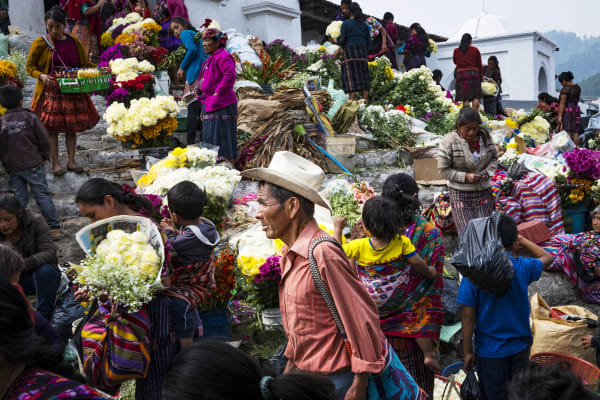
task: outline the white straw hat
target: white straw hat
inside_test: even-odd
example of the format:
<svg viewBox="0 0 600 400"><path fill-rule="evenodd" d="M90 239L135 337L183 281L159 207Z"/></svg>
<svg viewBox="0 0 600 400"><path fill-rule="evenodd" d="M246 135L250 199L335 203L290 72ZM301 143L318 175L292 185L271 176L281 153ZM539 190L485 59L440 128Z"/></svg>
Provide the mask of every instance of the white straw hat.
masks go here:
<svg viewBox="0 0 600 400"><path fill-rule="evenodd" d="M319 190L325 179L325 172L317 165L296 154L286 151L279 151L274 154L268 168L260 168L250 169L242 172L241 175L248 178L259 181L263 181L286 189L298 195L303 197L316 204L326 208L331 212L331 208L328 202L319 194Z"/></svg>

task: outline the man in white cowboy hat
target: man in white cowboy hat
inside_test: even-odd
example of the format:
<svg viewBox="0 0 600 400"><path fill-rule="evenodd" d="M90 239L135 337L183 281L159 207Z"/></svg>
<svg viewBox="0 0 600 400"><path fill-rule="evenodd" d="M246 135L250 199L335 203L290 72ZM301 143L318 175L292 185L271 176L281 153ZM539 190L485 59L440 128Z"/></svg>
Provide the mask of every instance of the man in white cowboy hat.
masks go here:
<svg viewBox="0 0 600 400"><path fill-rule="evenodd" d="M314 239L325 236L332 237L319 228L313 216L315 205L331 209L327 201L318 194L324 179L324 173L320 167L293 153L283 151L275 153L268 168L258 168L242 172L242 176L259 181L258 200L260 207L257 215L268 238L281 239L284 243L281 260L282 278L279 288L280 305L283 326L289 339L285 354L288 360L285 373L296 369L330 376L335 384L338 399L366 399L368 375L380 373L385 365L385 355L376 307L343 250L333 243L325 242L315 247L314 254L322 280L330 292L345 328L350 350L344 340L325 301L314 283L309 264L309 249Z"/></svg>

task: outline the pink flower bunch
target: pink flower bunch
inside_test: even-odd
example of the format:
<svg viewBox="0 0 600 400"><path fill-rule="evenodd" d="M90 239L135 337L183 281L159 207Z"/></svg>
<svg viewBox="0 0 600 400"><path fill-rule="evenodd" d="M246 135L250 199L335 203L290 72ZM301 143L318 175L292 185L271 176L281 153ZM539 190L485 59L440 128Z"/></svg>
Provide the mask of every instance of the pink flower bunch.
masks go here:
<svg viewBox="0 0 600 400"><path fill-rule="evenodd" d="M269 280L273 281L278 284L281 280L280 255L268 257L263 265L259 267L259 274L255 275L254 280L255 283L260 283Z"/></svg>
<svg viewBox="0 0 600 400"><path fill-rule="evenodd" d="M352 192L355 200L359 205L361 211L364 204L370 198L375 196L375 193L372 187L366 181L362 181L357 183L353 184L352 188Z"/></svg>
<svg viewBox="0 0 600 400"><path fill-rule="evenodd" d="M257 200L257 194L255 193L250 193L243 197L239 197L234 199L234 201L233 201L235 205L247 205L249 202Z"/></svg>

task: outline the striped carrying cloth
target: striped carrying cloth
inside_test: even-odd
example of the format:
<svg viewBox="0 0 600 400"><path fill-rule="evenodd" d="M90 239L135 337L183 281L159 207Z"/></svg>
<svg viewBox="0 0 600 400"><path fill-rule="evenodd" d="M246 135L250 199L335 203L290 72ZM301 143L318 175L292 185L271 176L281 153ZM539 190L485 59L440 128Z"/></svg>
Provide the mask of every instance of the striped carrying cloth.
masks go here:
<svg viewBox="0 0 600 400"><path fill-rule="evenodd" d="M556 186L552 180L541 174L530 172L520 180L514 181L511 189L507 193L501 191L502 183L507 177L506 171L498 170L492 181L492 191L496 199L497 208L503 211L509 215L518 223L536 220L542 220L553 235L564 234L564 226L562 218L560 195Z"/></svg>
<svg viewBox="0 0 600 400"><path fill-rule="evenodd" d="M94 386L106 389L117 387L125 380L145 377L150 363L150 321L144 309L134 313L123 312L109 302L106 303L99 305L98 309L88 320L81 331L83 354L83 370Z"/></svg>

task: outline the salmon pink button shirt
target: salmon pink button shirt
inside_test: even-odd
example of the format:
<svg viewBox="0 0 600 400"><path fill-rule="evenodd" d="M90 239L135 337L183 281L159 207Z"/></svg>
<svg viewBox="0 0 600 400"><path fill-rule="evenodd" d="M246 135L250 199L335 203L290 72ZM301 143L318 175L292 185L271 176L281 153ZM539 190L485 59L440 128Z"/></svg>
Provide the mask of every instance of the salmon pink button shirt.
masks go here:
<svg viewBox="0 0 600 400"><path fill-rule="evenodd" d="M284 355L289 359L301 370L325 375L344 370L350 370L355 373L380 373L384 367L386 350L382 348L382 336L376 307L343 250L329 242L321 243L315 248L314 255L324 282L329 289L335 302L352 348L352 358L346 351L343 339L325 302L315 286L310 270L308 255L310 244L317 237L330 236L319 228L314 219L304 229L292 247L283 246L281 259L282 279L279 288L279 293L282 322L289 341Z"/></svg>

